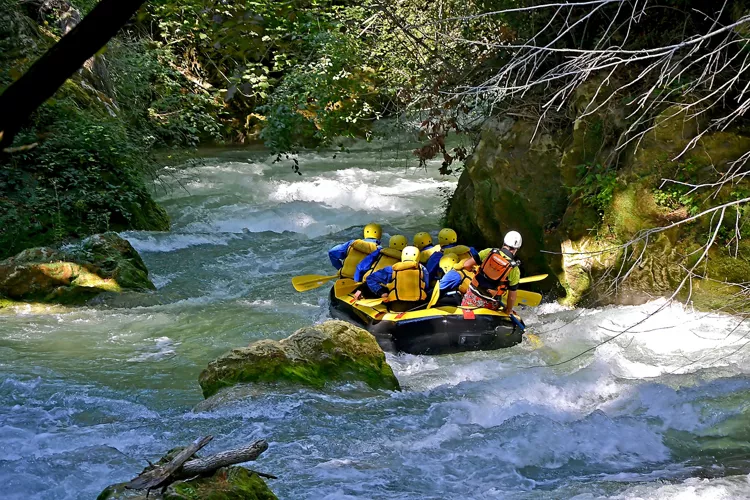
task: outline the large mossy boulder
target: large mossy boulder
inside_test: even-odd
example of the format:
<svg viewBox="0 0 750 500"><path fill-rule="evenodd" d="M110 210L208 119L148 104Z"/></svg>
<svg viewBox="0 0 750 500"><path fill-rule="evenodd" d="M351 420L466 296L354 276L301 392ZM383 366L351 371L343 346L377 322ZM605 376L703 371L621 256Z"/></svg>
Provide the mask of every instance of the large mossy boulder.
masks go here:
<svg viewBox="0 0 750 500"><path fill-rule="evenodd" d="M115 233L110 232L92 236L84 240L80 244L62 249L48 248L34 248L25 250L17 255L0 262L0 297L14 301L74 304L81 303L102 292L143 291L156 290L148 275L148 271L140 256L128 242Z"/></svg>
<svg viewBox="0 0 750 500"><path fill-rule="evenodd" d="M560 165L564 152L561 137L544 132L536 133L534 123L509 118L504 120L488 122L482 132L480 141L474 153L467 161L446 215L446 225L457 230L461 242L482 247L499 245L508 230L520 230L524 238L523 256L524 271L531 274L549 273L552 265L540 251L548 247L545 230L551 224L561 219L567 206L567 194L562 183Z"/></svg>
<svg viewBox="0 0 750 500"><path fill-rule="evenodd" d="M688 221L689 217L711 206L750 196L750 182L744 179L715 192L711 188L692 192L676 183L664 183L664 179L710 185L750 149L750 134L741 128L699 135L705 124L673 107L664 109L638 144L618 152L617 148L629 123L622 99L614 99L589 108L592 99L604 100L617 83L604 85L594 79L579 89L570 104L569 115L580 117L567 122L563 120L551 130L538 127L537 122L514 118L486 123L478 145L461 176L446 215L446 223L457 230L461 239L475 245L500 246L503 233L511 229L521 231L525 243L519 254L525 275L549 272L557 278L544 281L542 289L556 289L569 305L636 304L661 296L669 296L680 286L714 230L717 217ZM750 283L750 210L730 208L707 259L696 269L693 283L678 298L691 300L696 306L708 309L722 306L739 288L720 283ZM638 238L648 230L677 224L674 228L649 235L647 250ZM742 229L742 239L734 238L736 226Z"/></svg>
<svg viewBox="0 0 750 500"><path fill-rule="evenodd" d="M238 384L257 383L286 383L320 388L329 382L360 381L375 389L399 390L399 383L376 340L369 332L345 322L336 320L300 329L282 341L264 340L255 342L246 347L235 349L212 362L200 375L199 380L205 398L217 393L220 389Z"/></svg>

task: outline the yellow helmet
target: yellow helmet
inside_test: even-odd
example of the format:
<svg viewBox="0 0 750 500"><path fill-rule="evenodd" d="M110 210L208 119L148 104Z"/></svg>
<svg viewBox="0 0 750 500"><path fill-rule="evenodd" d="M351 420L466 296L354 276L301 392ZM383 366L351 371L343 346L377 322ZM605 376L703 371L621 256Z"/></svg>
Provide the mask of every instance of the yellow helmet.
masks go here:
<svg viewBox="0 0 750 500"><path fill-rule="evenodd" d="M449 271L454 269L456 265L459 261L457 254L449 253L451 254L446 254L441 258L439 262L439 266L443 271L446 275Z"/></svg>
<svg viewBox="0 0 750 500"><path fill-rule="evenodd" d="M457 234L453 229L448 228L444 228L440 230L438 235L439 245L443 246L457 243L458 239Z"/></svg>
<svg viewBox="0 0 750 500"><path fill-rule="evenodd" d="M403 249L402 254L402 259L401 257L402 262L419 262L419 256L420 252L418 248L413 246L408 246Z"/></svg>
<svg viewBox="0 0 750 500"><path fill-rule="evenodd" d="M381 225L374 223L370 223L365 226L364 231L364 238L366 239L368 238L373 239L380 240L382 234Z"/></svg>
<svg viewBox="0 0 750 500"><path fill-rule="evenodd" d="M420 251L429 245L433 244L432 238L430 234L426 232L420 232L415 234L413 240L414 246L416 246Z"/></svg>
<svg viewBox="0 0 750 500"><path fill-rule="evenodd" d="M389 248L397 250L403 250L408 244L407 238L402 235L394 235L390 237L389 244Z"/></svg>

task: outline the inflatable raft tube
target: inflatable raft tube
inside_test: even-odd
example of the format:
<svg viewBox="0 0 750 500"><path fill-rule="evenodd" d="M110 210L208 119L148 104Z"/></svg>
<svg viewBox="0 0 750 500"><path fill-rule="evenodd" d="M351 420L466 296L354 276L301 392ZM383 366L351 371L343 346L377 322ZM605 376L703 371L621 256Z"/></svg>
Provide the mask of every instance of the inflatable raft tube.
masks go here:
<svg viewBox="0 0 750 500"><path fill-rule="evenodd" d="M522 340L522 331L505 313L481 308L477 309L468 309L452 306L436 307L403 313L389 312L384 304L371 307L356 304L352 295L336 297L332 288L330 295L330 313L333 318L344 320L366 329L375 336L382 348L386 351L436 355L481 350L493 350L510 347L519 344Z"/></svg>

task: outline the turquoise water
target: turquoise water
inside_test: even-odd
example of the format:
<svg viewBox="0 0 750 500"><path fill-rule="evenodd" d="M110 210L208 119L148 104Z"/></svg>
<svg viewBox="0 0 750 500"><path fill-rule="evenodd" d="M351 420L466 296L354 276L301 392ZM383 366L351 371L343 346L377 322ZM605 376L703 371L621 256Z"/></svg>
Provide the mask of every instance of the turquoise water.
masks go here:
<svg viewBox="0 0 750 500"><path fill-rule="evenodd" d="M737 498L750 496L750 371L747 327L731 317L708 315L673 305L619 338L570 363L545 368L593 346L662 305L568 311L552 303L522 314L544 343L540 348L527 343L508 350L437 357L388 356L405 391L374 391L359 385L332 386L324 391L279 390L193 412L202 399L196 377L208 362L231 348L263 338L284 338L299 327L327 319L326 287L304 294L295 293L289 283L293 275L331 272L325 251L332 245L357 236L363 223L381 220L387 233L438 232L444 192L455 188L455 179L405 167L403 152L375 149L337 155L304 155L302 177L256 151L212 152L200 165L164 171L161 200L174 222L172 233L123 233L141 253L159 290L151 295L106 298L88 307L73 309L22 310L0 314L0 474L4 498L93 498L108 484L127 480L167 450L209 433L216 436L207 451L218 451L265 437L271 447L252 467L281 477L269 484L282 499L592 498Z"/></svg>

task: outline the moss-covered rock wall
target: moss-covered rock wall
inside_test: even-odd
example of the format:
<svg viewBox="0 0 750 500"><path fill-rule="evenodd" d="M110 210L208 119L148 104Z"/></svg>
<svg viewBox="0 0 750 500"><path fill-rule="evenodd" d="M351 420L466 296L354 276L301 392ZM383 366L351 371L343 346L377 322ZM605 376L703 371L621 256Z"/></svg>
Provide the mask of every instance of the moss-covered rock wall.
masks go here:
<svg viewBox="0 0 750 500"><path fill-rule="evenodd" d="M552 130L538 126L536 121L510 117L485 124L478 147L468 160L446 214L446 223L458 230L463 239L484 245L499 245L506 230L520 230L525 244L519 255L525 274L552 273L557 279L540 283L543 290L553 290L569 304L638 303L659 296L669 296L682 283L714 231L717 236L704 262L695 269L691 287L686 285L678 298L689 299L702 308L726 305L726 297L739 289L719 282L741 283L750 281L750 245L736 235L750 235L750 211L740 207L727 209L723 225L717 230L718 215L691 220L695 215L713 206L750 196L750 183L742 180L720 189L708 187L694 190L684 184L711 184L735 166L734 161L750 150L750 133L741 127L699 136L702 124L672 107L663 110L640 142L618 149L628 122L622 102L613 100L593 113L583 113L596 90L601 101L616 82L600 88L596 81L583 86L571 102L568 115L586 117L562 122ZM647 240L638 239L647 230L675 225L675 227L651 234Z"/></svg>

